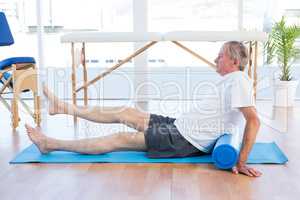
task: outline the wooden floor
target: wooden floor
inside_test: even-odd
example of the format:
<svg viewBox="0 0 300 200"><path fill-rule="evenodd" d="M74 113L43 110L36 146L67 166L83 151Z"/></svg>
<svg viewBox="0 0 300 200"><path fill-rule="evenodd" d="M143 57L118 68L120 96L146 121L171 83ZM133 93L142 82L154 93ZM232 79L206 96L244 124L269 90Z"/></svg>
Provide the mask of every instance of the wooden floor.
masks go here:
<svg viewBox="0 0 300 200"><path fill-rule="evenodd" d="M293 109L272 109L270 102L258 102L258 108L263 124L259 133L258 141L275 141L290 159L286 165L252 165L263 172L263 176L259 178L252 178L241 175L234 175L229 172L215 169L213 165L203 164L26 164L10 165L9 161L19 152L30 144L23 127L25 121L32 123L28 116L22 113L21 126L16 133L11 133L9 113L0 105L1 116L0 153L0 200L27 199L105 199L161 199L165 200L198 199L231 199L277 199L299 199L300 193L300 131L300 106L296 105ZM114 125L99 125L82 122L79 126L79 130L75 135L73 129L72 118L64 116L47 117L47 134L63 138L77 137L88 137L103 132L111 132L125 127Z"/></svg>

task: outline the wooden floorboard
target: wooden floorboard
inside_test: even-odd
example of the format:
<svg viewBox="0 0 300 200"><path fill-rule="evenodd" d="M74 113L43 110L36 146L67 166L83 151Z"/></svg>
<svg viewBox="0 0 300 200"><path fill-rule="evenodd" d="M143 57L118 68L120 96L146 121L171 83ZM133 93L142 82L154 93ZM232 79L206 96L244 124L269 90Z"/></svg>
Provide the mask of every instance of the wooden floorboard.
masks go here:
<svg viewBox="0 0 300 200"><path fill-rule="evenodd" d="M197 199L220 199L224 200L241 199L245 200L256 199L299 199L300 193L300 143L300 117L299 106L291 110L286 110L287 116L281 112L279 116L273 117L272 110L268 102L257 106L261 111L271 116L264 121L259 133L258 141L275 141L290 159L286 165L252 165L264 172L261 178L252 178L240 175L234 175L227 171L217 170L213 165L207 164L84 164L22 164L10 165L9 161L13 159L15 155L30 144L23 127L19 128L17 133L12 133L8 119L4 119L3 115L8 118L9 114L4 111L1 115L0 154L0 200L39 199L112 199L152 199L177 200L186 199L190 200ZM55 130L53 125L57 126L56 116L49 117L48 134L53 136L64 137L72 137L72 130L64 129ZM286 122L287 128L281 124ZM281 117L285 119L277 119Z"/></svg>

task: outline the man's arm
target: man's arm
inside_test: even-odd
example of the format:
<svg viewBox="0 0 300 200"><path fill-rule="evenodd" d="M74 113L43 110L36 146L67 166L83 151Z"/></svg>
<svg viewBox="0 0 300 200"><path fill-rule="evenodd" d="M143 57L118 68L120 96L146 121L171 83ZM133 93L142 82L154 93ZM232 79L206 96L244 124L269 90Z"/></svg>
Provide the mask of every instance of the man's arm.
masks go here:
<svg viewBox="0 0 300 200"><path fill-rule="evenodd" d="M232 169L233 173L237 174L240 173L250 176L255 177L261 176L261 172L260 172L253 168L246 166L246 162L249 154L255 141L260 125L260 122L257 115L255 107L250 106L252 107L245 107L239 108L240 110L243 114L245 118L246 122L241 150L240 149L239 159L237 165Z"/></svg>

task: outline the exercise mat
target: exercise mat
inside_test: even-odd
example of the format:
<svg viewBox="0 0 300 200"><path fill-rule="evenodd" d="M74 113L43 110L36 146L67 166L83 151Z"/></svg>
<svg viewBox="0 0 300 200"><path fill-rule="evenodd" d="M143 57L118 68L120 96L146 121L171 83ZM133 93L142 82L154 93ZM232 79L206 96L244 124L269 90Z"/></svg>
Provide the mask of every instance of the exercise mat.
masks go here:
<svg viewBox="0 0 300 200"><path fill-rule="evenodd" d="M12 164L25 163L215 163L210 154L206 155L192 157L178 158L148 158L145 152L131 151L114 152L103 154L95 155L91 155L75 153L63 151L56 151L46 154L41 154L37 147L33 144L28 147L17 155L10 163ZM285 164L288 160L284 154L274 142L270 143L255 143L248 158L247 164L252 164L267 163L274 164Z"/></svg>

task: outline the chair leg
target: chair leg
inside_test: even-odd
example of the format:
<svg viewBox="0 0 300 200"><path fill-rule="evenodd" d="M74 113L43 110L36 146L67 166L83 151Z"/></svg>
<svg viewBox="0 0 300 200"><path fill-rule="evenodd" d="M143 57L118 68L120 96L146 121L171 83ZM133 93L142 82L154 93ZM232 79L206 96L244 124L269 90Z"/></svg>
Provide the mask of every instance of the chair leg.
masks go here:
<svg viewBox="0 0 300 200"><path fill-rule="evenodd" d="M18 95L14 93L13 98L11 103L12 121L12 126L13 130L16 130L17 126L18 128L20 117L19 119L18 106Z"/></svg>
<svg viewBox="0 0 300 200"><path fill-rule="evenodd" d="M37 95L37 92L34 92L34 120L38 127L39 125L40 127L41 119L40 104L40 96Z"/></svg>
<svg viewBox="0 0 300 200"><path fill-rule="evenodd" d="M29 115L30 113L34 119L35 122L39 127L41 119L39 97L37 92L38 88L37 83L37 73L34 65L27 65L27 67L25 68L19 69L18 70L16 65L12 65L13 71L13 86L14 84L13 91L13 99L11 105L12 121L12 125L14 130L18 127L20 119L19 117L18 108L18 101L20 96L19 96L22 92L23 90L28 89L32 91L33 92L34 100L34 113L29 111Z"/></svg>

